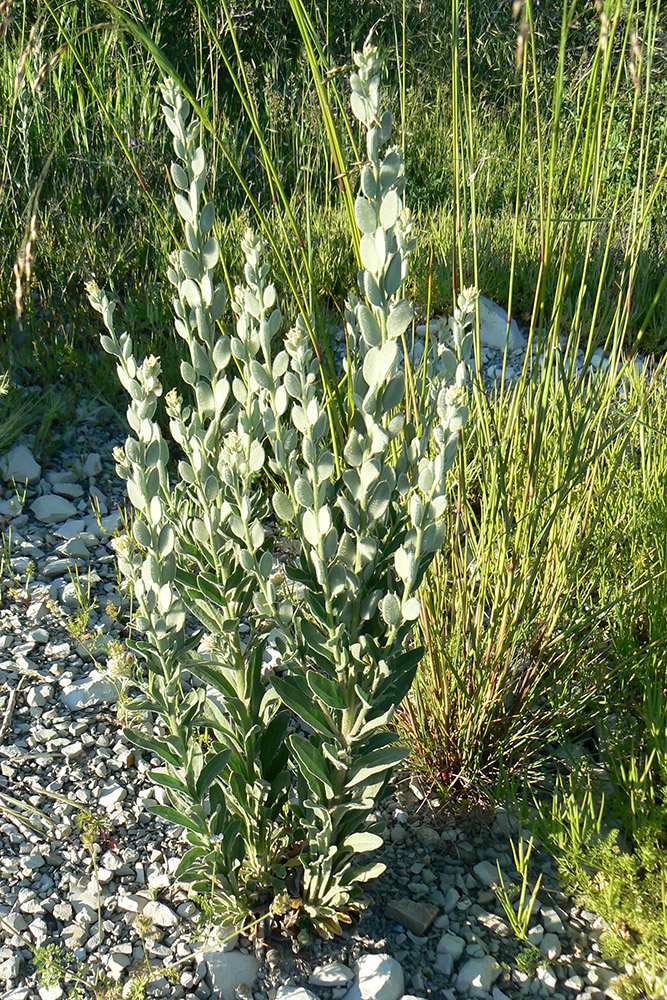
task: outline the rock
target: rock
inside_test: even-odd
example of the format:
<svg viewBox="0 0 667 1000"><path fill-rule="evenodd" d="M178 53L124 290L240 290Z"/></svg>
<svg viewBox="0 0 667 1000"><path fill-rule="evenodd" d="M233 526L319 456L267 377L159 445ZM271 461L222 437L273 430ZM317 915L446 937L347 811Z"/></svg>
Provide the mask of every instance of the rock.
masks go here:
<svg viewBox="0 0 667 1000"><path fill-rule="evenodd" d="M560 916L553 906L541 906L540 911L543 926L546 932L558 934L565 934L565 928Z"/></svg>
<svg viewBox="0 0 667 1000"><path fill-rule="evenodd" d="M499 937L504 938L508 938L512 936L512 929L506 920L494 913L482 913L477 915L478 922L484 926L489 931Z"/></svg>
<svg viewBox="0 0 667 1000"><path fill-rule="evenodd" d="M156 926L167 928L178 925L178 917L167 905L158 901L150 900L143 908L142 915L150 918Z"/></svg>
<svg viewBox="0 0 667 1000"><path fill-rule="evenodd" d="M456 935L449 933L444 933L437 946L437 954L449 954L454 961L458 961L466 947L466 943L464 939Z"/></svg>
<svg viewBox="0 0 667 1000"><path fill-rule="evenodd" d="M251 987L258 974L260 963L253 955L249 955L236 951L229 952L206 952L201 955L201 959L207 964L213 990L221 992L223 1000L236 1000L235 993L237 988L243 985Z"/></svg>
<svg viewBox="0 0 667 1000"><path fill-rule="evenodd" d="M83 488L79 484L62 482L63 483L53 484L53 493L67 498L71 500L78 499L83 496L84 492Z"/></svg>
<svg viewBox="0 0 667 1000"><path fill-rule="evenodd" d="M576 975L567 979L563 984L564 988L574 991L578 993L585 989L585 980L580 976Z"/></svg>
<svg viewBox="0 0 667 1000"><path fill-rule="evenodd" d="M102 790L98 800L100 806L110 811L126 798L127 794L127 789L116 783L111 782L100 786ZM164 904L154 904L161 907Z"/></svg>
<svg viewBox="0 0 667 1000"><path fill-rule="evenodd" d="M454 966L454 960L451 954L444 952L437 955L433 968L446 977L451 976Z"/></svg>
<svg viewBox="0 0 667 1000"><path fill-rule="evenodd" d="M114 685L97 670L92 670L89 676L68 686L61 691L60 700L65 706L71 710L83 709L99 703L110 704L116 703L118 699L118 692Z"/></svg>
<svg viewBox="0 0 667 1000"><path fill-rule="evenodd" d="M550 960L554 960L560 957L562 950L561 944L557 935L553 933L546 933L543 937L539 945L540 951Z"/></svg>
<svg viewBox="0 0 667 1000"><path fill-rule="evenodd" d="M332 988L333 987L344 986L354 978L354 974L347 966L340 962L336 961L315 967L308 981L312 985Z"/></svg>
<svg viewBox="0 0 667 1000"><path fill-rule="evenodd" d="M37 992L40 1000L61 1000L65 995L63 989L57 985L45 986L39 988Z"/></svg>
<svg viewBox="0 0 667 1000"><path fill-rule="evenodd" d="M119 952L112 952L109 957L107 968L109 973L115 981L118 981L126 968L131 964L131 958L129 955Z"/></svg>
<svg viewBox="0 0 667 1000"><path fill-rule="evenodd" d="M488 993L501 971L501 967L491 955L478 958L473 958L467 961L459 971L456 981L456 989L460 992L469 992L472 996Z"/></svg>
<svg viewBox="0 0 667 1000"><path fill-rule="evenodd" d="M38 497L31 505L31 509L38 520L45 524L54 524L62 522L72 518L77 514L76 508L68 499L52 494L49 494Z"/></svg>
<svg viewBox="0 0 667 1000"><path fill-rule="evenodd" d="M283 986L277 991L276 1000L320 1000L312 992L302 987L287 987Z"/></svg>
<svg viewBox="0 0 667 1000"><path fill-rule="evenodd" d="M102 465L99 453L91 452L81 468L81 476L90 478L98 476L102 470Z"/></svg>
<svg viewBox="0 0 667 1000"><path fill-rule="evenodd" d="M540 943L544 936L544 929L541 924L537 924L528 930L527 935L529 942L534 945L539 947Z"/></svg>
<svg viewBox="0 0 667 1000"><path fill-rule="evenodd" d="M15 482L17 486L33 485L39 482L41 475L41 467L27 447L23 446L17 446L11 450L0 459L0 473L4 480L11 483Z"/></svg>
<svg viewBox="0 0 667 1000"><path fill-rule="evenodd" d="M507 343L507 311L487 297L480 295L479 300L480 334L481 345L497 350L504 351ZM509 329L509 350L517 350L525 346L525 341L519 330L516 321L512 318Z"/></svg>
<svg viewBox="0 0 667 1000"><path fill-rule="evenodd" d="M13 955L0 963L0 980L8 983L12 980L17 979L19 974L21 961L19 954L14 953Z"/></svg>
<svg viewBox="0 0 667 1000"><path fill-rule="evenodd" d="M385 954L377 955L363 955L358 961L358 982L359 992L362 1000L400 1000L404 992L404 975L400 964L390 956Z"/></svg>
<svg viewBox="0 0 667 1000"><path fill-rule="evenodd" d="M386 907L385 912L388 917L418 936L423 936L433 924L439 914L439 908L431 903L415 901L409 898L392 899Z"/></svg>
<svg viewBox="0 0 667 1000"><path fill-rule="evenodd" d="M488 861L482 861L474 866L473 871L476 877L481 884L489 887L499 882L498 870L495 864Z"/></svg>

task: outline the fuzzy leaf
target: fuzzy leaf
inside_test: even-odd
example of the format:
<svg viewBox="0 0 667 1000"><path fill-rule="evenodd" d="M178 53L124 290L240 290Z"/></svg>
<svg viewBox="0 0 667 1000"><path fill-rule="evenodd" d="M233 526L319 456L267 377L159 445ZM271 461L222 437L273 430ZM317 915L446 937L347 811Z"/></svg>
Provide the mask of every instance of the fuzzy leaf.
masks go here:
<svg viewBox="0 0 667 1000"><path fill-rule="evenodd" d="M370 234L374 233L377 227L377 219L375 211L371 203L365 198L360 196L356 199L355 206L355 219L360 230L365 234Z"/></svg>

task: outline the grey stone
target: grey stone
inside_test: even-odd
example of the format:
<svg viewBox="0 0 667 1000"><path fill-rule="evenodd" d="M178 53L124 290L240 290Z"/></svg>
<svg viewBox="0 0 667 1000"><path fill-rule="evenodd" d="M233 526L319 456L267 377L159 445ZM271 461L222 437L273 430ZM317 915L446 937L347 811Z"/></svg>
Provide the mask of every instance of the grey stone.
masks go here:
<svg viewBox="0 0 667 1000"><path fill-rule="evenodd" d="M61 483L53 484L53 493L73 500L78 499L84 495L84 491L80 484L63 482Z"/></svg>
<svg viewBox="0 0 667 1000"><path fill-rule="evenodd" d="M101 785L101 793L98 800L100 806L108 810L112 810L126 798L128 792L122 785L112 782Z"/></svg>
<svg viewBox="0 0 667 1000"><path fill-rule="evenodd" d="M19 954L14 953L13 955L0 963L0 980L8 983L12 980L17 979L19 974L21 961Z"/></svg>
<svg viewBox="0 0 667 1000"><path fill-rule="evenodd" d="M437 954L449 954L454 961L458 961L466 947L466 941L457 935L446 932L441 938L437 946Z"/></svg>
<svg viewBox="0 0 667 1000"><path fill-rule="evenodd" d="M553 933L546 933L543 937L539 945L540 951L550 960L554 960L560 957L562 951L562 947L559 939L557 935Z"/></svg>
<svg viewBox="0 0 667 1000"><path fill-rule="evenodd" d="M276 996L276 1000L319 1000L319 998L310 991L302 987L286 987L284 986L279 988Z"/></svg>
<svg viewBox="0 0 667 1000"><path fill-rule="evenodd" d="M431 903L416 901L406 897L389 901L385 910L387 916L418 936L423 936L433 924L439 914L439 908Z"/></svg>
<svg viewBox="0 0 667 1000"><path fill-rule="evenodd" d="M200 956L206 963L210 977L213 990L221 992L223 1000L235 1000L235 990L242 985L252 987L260 968L260 963L254 956L235 951L230 952L205 952Z"/></svg>
<svg viewBox="0 0 667 1000"><path fill-rule="evenodd" d="M330 987L344 986L354 978L354 974L347 966L340 962L335 961L316 967L313 971L309 979L311 985L326 987Z"/></svg>
<svg viewBox="0 0 667 1000"><path fill-rule="evenodd" d="M91 452L88 456L81 469L82 476L90 478L95 477L101 473L102 469L102 462L99 454L95 452Z"/></svg>
<svg viewBox="0 0 667 1000"><path fill-rule="evenodd" d="M447 977L451 976L454 966L454 960L451 954L444 952L437 955L434 967L438 972Z"/></svg>
<svg viewBox="0 0 667 1000"><path fill-rule="evenodd" d="M564 934L565 928L562 919L553 906L541 906L540 911L542 921L545 931L557 934Z"/></svg>
<svg viewBox="0 0 667 1000"><path fill-rule="evenodd" d="M151 900L145 906L143 910L143 915L149 917L157 926L165 928L176 926L178 923L178 917L168 906L158 901Z"/></svg>
<svg viewBox="0 0 667 1000"><path fill-rule="evenodd" d="M364 955L358 961L358 986L362 1000L400 1000L404 992L404 977L401 965L392 957L386 954Z"/></svg>
<svg viewBox="0 0 667 1000"><path fill-rule="evenodd" d="M11 450L0 459L0 473L6 482L15 482L18 486L33 485L39 482L41 475L41 466L36 461L30 450L24 446L17 446Z"/></svg>
<svg viewBox="0 0 667 1000"><path fill-rule="evenodd" d="M31 505L31 509L35 517L44 524L54 524L66 521L76 515L77 511L75 506L67 499L53 494L49 494L38 497Z"/></svg>
<svg viewBox="0 0 667 1000"><path fill-rule="evenodd" d="M474 866L473 871L476 877L480 883L486 886L491 886L499 882L498 870L495 864L488 861L482 861Z"/></svg>
<svg viewBox="0 0 667 1000"><path fill-rule="evenodd" d="M89 676L64 688L60 695L61 702L71 710L83 709L99 703L110 704L116 703L118 699L118 692L114 685L97 670L92 670Z"/></svg>
<svg viewBox="0 0 667 1000"><path fill-rule="evenodd" d="M525 346L525 341L519 330L516 320L511 319L509 330L509 342L507 336L507 311L485 296L479 295L480 339L482 344L491 349L504 351L507 342L510 350L516 350Z"/></svg>
<svg viewBox="0 0 667 1000"><path fill-rule="evenodd" d="M468 992L472 995L478 995L488 993L501 971L501 967L491 955L482 957L469 959L461 968L456 979L456 989L460 992Z"/></svg>

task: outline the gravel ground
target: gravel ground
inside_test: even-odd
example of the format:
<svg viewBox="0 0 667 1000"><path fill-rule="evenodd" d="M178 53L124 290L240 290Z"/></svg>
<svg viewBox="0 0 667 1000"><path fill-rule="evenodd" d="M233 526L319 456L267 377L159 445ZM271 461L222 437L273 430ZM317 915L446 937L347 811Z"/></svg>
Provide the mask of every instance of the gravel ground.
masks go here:
<svg viewBox="0 0 667 1000"><path fill-rule="evenodd" d="M382 812L389 828L386 846L375 856L388 866L385 875L370 886L371 905L359 923L341 937L295 953L285 941L268 941L257 954L244 938L221 946L203 927L197 907L171 878L185 845L180 835L146 808L165 799L163 790L153 786L146 773L160 762L126 742L117 713L117 691L104 672L104 651L89 652L97 633L122 639L122 617L110 537L120 522L124 493L115 477L110 449L123 441L123 432L104 407L82 405L60 453L45 470L32 457L29 437L0 462L0 511L5 557L0 614L0 794L37 828L0 810L0 996L5 1000L56 1000L67 995L60 987L39 985L30 947L63 946L84 965L99 969L129 997L137 971L147 973L146 997L239 1000L453 1000L460 996L597 1000L611 995L614 970L600 958L601 919L575 908L559 891L550 859L536 858L544 876L529 936L545 957L534 978L516 970L516 956L520 949L491 886L497 879L497 863L508 882L516 878L509 843L511 822L505 814L479 815L449 826L439 818L438 804L404 776ZM81 806L89 810L90 824L103 819L94 847L95 863L77 822ZM29 482L19 504L11 478ZM80 594L93 605L87 618L80 611ZM76 639L67 621L75 620Z"/></svg>

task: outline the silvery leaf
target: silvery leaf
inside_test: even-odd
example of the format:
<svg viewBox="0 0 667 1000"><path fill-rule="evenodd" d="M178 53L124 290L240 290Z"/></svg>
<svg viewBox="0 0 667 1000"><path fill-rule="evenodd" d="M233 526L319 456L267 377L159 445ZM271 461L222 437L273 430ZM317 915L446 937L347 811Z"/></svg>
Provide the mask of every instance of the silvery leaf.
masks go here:
<svg viewBox="0 0 667 1000"><path fill-rule="evenodd" d="M360 230L365 234L373 234L377 226L377 219L375 211L371 203L366 198L359 196L355 202L355 219Z"/></svg>
<svg viewBox="0 0 667 1000"><path fill-rule="evenodd" d="M170 169L171 175L174 183L180 190L187 190L189 186L189 180L186 172L177 162L172 162Z"/></svg>
<svg viewBox="0 0 667 1000"><path fill-rule="evenodd" d="M398 351L397 344L393 341L387 341L381 348L372 348L365 357L363 367L363 374L368 386L372 388L385 382L396 362Z"/></svg>
<svg viewBox="0 0 667 1000"><path fill-rule="evenodd" d="M380 603L380 608L382 617L386 624L392 627L399 625L402 619L400 604L395 594L387 594Z"/></svg>
<svg viewBox="0 0 667 1000"><path fill-rule="evenodd" d="M200 230L204 236L208 235L213 226L215 219L215 207L213 202L209 201L204 206L200 214Z"/></svg>
<svg viewBox="0 0 667 1000"><path fill-rule="evenodd" d="M394 306L389 315L387 323L387 327L388 335L393 338L398 338L403 334L412 321L413 317L413 310L411 304L405 299L403 299Z"/></svg>

